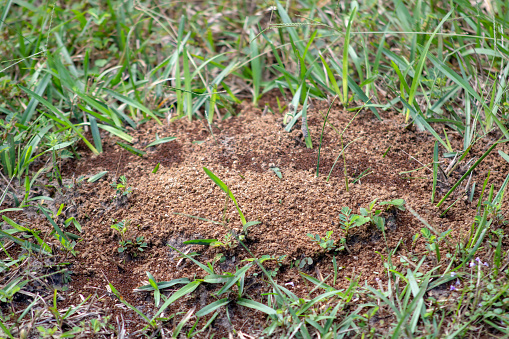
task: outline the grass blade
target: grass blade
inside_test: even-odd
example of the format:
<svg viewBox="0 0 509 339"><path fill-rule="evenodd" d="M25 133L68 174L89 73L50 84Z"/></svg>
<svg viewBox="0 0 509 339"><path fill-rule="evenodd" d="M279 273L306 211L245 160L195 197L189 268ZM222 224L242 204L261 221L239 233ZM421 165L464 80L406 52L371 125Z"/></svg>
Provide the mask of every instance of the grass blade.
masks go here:
<svg viewBox="0 0 509 339"><path fill-rule="evenodd" d="M106 174L109 172L107 171L102 171L97 174L91 177L87 180L90 184L91 183L95 182L101 178Z"/></svg>
<svg viewBox="0 0 509 339"><path fill-rule="evenodd" d="M257 106L259 95L260 97L261 76L262 74L261 63L258 46L257 39L255 39L254 30L252 29L249 36L250 40L250 48L251 66L253 86L253 105Z"/></svg>
<svg viewBox="0 0 509 339"><path fill-rule="evenodd" d="M125 300L110 282L109 284L109 288L110 288L112 293L124 304L129 308L139 315L142 318L149 324L152 322L150 319L137 308L132 305Z"/></svg>
<svg viewBox="0 0 509 339"><path fill-rule="evenodd" d="M230 279L229 279L228 283L223 286L216 294L218 296L226 292L239 280L243 277L249 268L251 268L252 264L251 262L243 267L238 271L234 274L236 275Z"/></svg>
<svg viewBox="0 0 509 339"><path fill-rule="evenodd" d="M188 294L193 292L201 283L201 281L199 280L195 280L186 285L174 293L166 301L157 312L152 319L152 322L163 313L166 308L174 302L180 298Z"/></svg>
<svg viewBox="0 0 509 339"><path fill-rule="evenodd" d="M89 124L90 122L91 131L95 146L99 153L102 153L103 151L102 147L102 143L100 134L97 122L94 116L89 116Z"/></svg>
<svg viewBox="0 0 509 339"><path fill-rule="evenodd" d="M503 142L507 142L507 140L500 141L500 138L499 141L495 142L481 157L477 160L453 186L440 201L436 206L439 207L443 204L444 201L448 198L450 194L452 194L461 183L461 182L467 178L470 174L491 152L498 144Z"/></svg>
<svg viewBox="0 0 509 339"><path fill-rule="evenodd" d="M127 144L117 141L116 143L123 148L132 153L135 155L142 157L146 154L146 152L135 148Z"/></svg>
<svg viewBox="0 0 509 339"><path fill-rule="evenodd" d="M400 99L403 104L408 110L409 114L411 114L415 122L419 124L431 133L449 152L453 151L450 147L438 134L429 124L423 116L418 112L405 100L401 97L400 98Z"/></svg>
<svg viewBox="0 0 509 339"><path fill-rule="evenodd" d="M269 315L277 315L277 311L274 309L268 306L258 302L249 299L241 298L237 300L237 304L246 307L254 309Z"/></svg>
<svg viewBox="0 0 509 339"><path fill-rule="evenodd" d="M225 184L216 176L208 169L206 167L202 167L207 175L227 194L234 203L236 207L241 219L242 225L246 224L246 220L235 198L233 194L229 189L227 185Z"/></svg>
<svg viewBox="0 0 509 339"><path fill-rule="evenodd" d="M162 122L157 118L153 112L139 102L135 101L130 98L117 93L112 90L108 89L103 90L114 98L128 105L138 109L147 114L151 117L160 125L162 125Z"/></svg>
<svg viewBox="0 0 509 339"><path fill-rule="evenodd" d="M223 299L218 300L206 306L199 311L194 314L198 317L202 317L212 312L213 312L222 306L228 305L227 304L231 301L227 298L223 298Z"/></svg>
<svg viewBox="0 0 509 339"><path fill-rule="evenodd" d="M413 105L413 101L419 84L422 71L427 58L428 51L430 47L434 37L449 17L453 12L452 10L445 15L437 26L432 34L429 38L421 54L415 73L410 90L408 102L411 105ZM408 121L410 114L410 110L407 110L406 121Z"/></svg>
<svg viewBox="0 0 509 339"><path fill-rule="evenodd" d="M438 141L435 141L433 159L433 183L431 199L431 203L434 203L435 195L436 191L437 179L439 163L438 160Z"/></svg>
<svg viewBox="0 0 509 339"><path fill-rule="evenodd" d="M184 97L184 105L185 113L189 120L192 121L193 109L192 99L191 84L192 78L190 73L189 64L189 57L187 52L187 48L184 47L183 52L183 59L184 81L184 87L185 91L183 95Z"/></svg>
<svg viewBox="0 0 509 339"><path fill-rule="evenodd" d="M170 142L171 141L176 140L176 137L165 137L156 140L144 147L147 148L158 145L164 143Z"/></svg>
<svg viewBox="0 0 509 339"><path fill-rule="evenodd" d="M336 95L331 102L327 113L325 117L321 132L319 150L318 148L317 164L316 177L320 176L319 175L320 154L321 150L323 137L325 125L326 125L327 119L331 110L333 104L337 97Z"/></svg>
<svg viewBox="0 0 509 339"><path fill-rule="evenodd" d="M311 149L313 148L312 143L312 141L307 121L307 110L308 106L309 90L308 91L306 97L303 104L302 113L302 132L305 140L306 146L307 148Z"/></svg>
<svg viewBox="0 0 509 339"><path fill-rule="evenodd" d="M61 238L60 241L64 241L64 240L69 243L71 243L70 242L68 238L61 229L55 222L48 214L46 210L40 205L39 206L39 210L43 212L43 213L46 217L57 233L60 237Z"/></svg>
<svg viewBox="0 0 509 339"><path fill-rule="evenodd" d="M353 9L349 17L345 35L344 47L343 48L342 72L343 76L342 75L343 87L343 97L342 95L343 102L342 102L345 106L348 102L348 48L350 44L350 35L352 23L357 12L357 6L353 6Z"/></svg>

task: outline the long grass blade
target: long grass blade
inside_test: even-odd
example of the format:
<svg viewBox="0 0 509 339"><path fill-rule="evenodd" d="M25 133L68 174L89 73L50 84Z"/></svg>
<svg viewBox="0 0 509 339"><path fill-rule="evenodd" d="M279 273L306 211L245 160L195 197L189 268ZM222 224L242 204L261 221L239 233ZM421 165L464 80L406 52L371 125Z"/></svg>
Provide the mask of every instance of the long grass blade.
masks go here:
<svg viewBox="0 0 509 339"><path fill-rule="evenodd" d="M445 15L437 26L424 47L423 51L421 52L421 56L417 65L415 73L410 90L409 97L408 101L409 105L413 105L414 100L420 80L421 74L425 63L427 59L428 51L430 47L434 37L449 17L454 12L451 10ZM411 111L407 110L406 120L407 122L410 116L410 112Z"/></svg>

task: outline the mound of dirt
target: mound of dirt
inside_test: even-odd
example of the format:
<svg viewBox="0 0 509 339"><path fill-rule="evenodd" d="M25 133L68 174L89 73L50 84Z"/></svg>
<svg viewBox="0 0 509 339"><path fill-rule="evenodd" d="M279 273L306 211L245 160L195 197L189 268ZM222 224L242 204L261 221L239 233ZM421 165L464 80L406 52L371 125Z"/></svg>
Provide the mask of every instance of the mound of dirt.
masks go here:
<svg viewBox="0 0 509 339"><path fill-rule="evenodd" d="M308 237L308 233L324 236L331 229L336 242L343 235L338 223L341 207L348 206L356 213L375 199L380 202L401 198L439 232L451 229L454 242L461 242L470 231L483 181L491 169L490 182L499 187L509 169L509 165L494 150L474 172L469 183L477 182L473 204L464 199L466 180L439 210L435 204L465 171L466 160L447 178L441 177L434 205L431 201L433 148L435 140L429 133L406 129L402 116L389 112L382 112L383 122L378 121L368 109L359 114L340 139L339 134L355 114L334 106L325 125L320 153L319 176L316 175L320 135L328 107L322 105L308 110L308 124L314 148L306 149L299 122L289 134L284 130L283 117L245 105L239 115L212 126L212 135L206 123L183 120L160 126L150 123L131 133L136 138L133 147L143 149L158 137L175 136L176 140L149 148L143 157L136 156L117 145L115 138L104 137L104 154L95 157L82 148L83 159L66 164L65 176L93 175L101 171L108 171L107 175L95 183L84 182L73 199L83 231L83 240L75 247L80 253L72 260L74 272L69 303L77 303L79 294L87 295L104 289L109 281L128 301L147 312L153 312L153 298L147 294L134 293L133 289L146 283L147 270L159 281L203 276L204 272L196 265L180 257L169 245L185 253L199 252L198 261L212 262L219 252L224 254L224 261L216 263L217 272L234 271L250 255L240 246L212 248L195 245L183 245L184 241L194 239L217 239L222 242L230 227L240 233L242 228L237 210L221 189L201 169L206 166L230 188L247 220L262 222L250 227L245 242L254 256L285 256L276 279L280 283L293 282L292 292L304 294L311 288L294 267L297 259L312 258L301 269L317 277L332 274L332 253L326 253ZM345 288L349 283L347 279L360 275L362 282L376 286L375 278L384 278L381 255L399 245L394 264L405 265L400 256L407 258L421 257L426 251L424 238L413 243L412 238L424 225L410 213L393 209L383 213L387 220L386 241L378 228L365 225L353 230L347 241L349 250L336 253L338 264L341 268L335 288ZM123 253L118 252L120 235L110 226L123 220L129 224L123 239L148 243L142 252L132 245ZM133 192L122 199L116 198L110 182L124 174ZM468 158L479 158L496 139L493 135L475 144ZM346 191L343 158L336 160L343 146L351 142L345 152L346 171L351 182L364 175ZM202 291L193 296L187 305L203 305L215 300ZM453 131L447 131L453 149L462 149L462 138ZM139 320L133 312L125 318L129 326L134 326ZM443 218L438 218L442 211L458 198L460 199ZM452 159L440 157L441 165L445 170ZM116 303L113 298L109 306L113 312ZM253 283L251 287L254 292L261 285ZM174 308L187 306L184 300ZM159 162L158 172L151 173ZM277 267L274 260L268 267Z"/></svg>

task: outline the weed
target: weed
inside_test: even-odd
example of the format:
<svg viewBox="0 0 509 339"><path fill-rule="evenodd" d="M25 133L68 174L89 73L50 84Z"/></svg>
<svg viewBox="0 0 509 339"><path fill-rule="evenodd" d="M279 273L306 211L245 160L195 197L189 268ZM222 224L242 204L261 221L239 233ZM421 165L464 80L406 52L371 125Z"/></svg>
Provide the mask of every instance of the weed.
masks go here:
<svg viewBox="0 0 509 339"><path fill-rule="evenodd" d="M140 237L136 237L136 239L134 243L134 245L137 251L141 252L145 251L143 250L148 247L147 241L146 243L144 237L145 236L138 236Z"/></svg>
<svg viewBox="0 0 509 339"><path fill-rule="evenodd" d="M367 208L360 208L360 214L352 214L352 210L348 207L343 207L339 216L339 220L340 228L344 231L343 236L340 240L341 247L338 250L346 249L350 253L347 242L350 232L353 228L361 226L367 223L370 223L374 225L385 234L385 218L381 216L382 210L375 209L375 206L378 199L375 199L369 204ZM403 211L405 210L405 201L402 199L395 199L391 201L385 201L378 204L382 206L387 205L387 210L393 207Z"/></svg>
<svg viewBox="0 0 509 339"><path fill-rule="evenodd" d="M403 199L393 199L395 200L388 201L384 201L379 203L380 206L388 205L386 209L389 209L393 207L401 211L405 211L405 200Z"/></svg>
<svg viewBox="0 0 509 339"><path fill-rule="evenodd" d="M130 220L123 220L110 226L111 228L117 231L120 237L118 251L120 253L126 253L128 252L132 255L136 257L138 253L136 252L143 252L148 245L145 241L144 236L139 236L134 239L128 239L126 235L130 224Z"/></svg>
<svg viewBox="0 0 509 339"><path fill-rule="evenodd" d="M313 264L313 259L310 257L303 257L305 258L295 260L294 265L295 263L295 267L300 267L298 268L302 269L307 265L309 266Z"/></svg>
<svg viewBox="0 0 509 339"><path fill-rule="evenodd" d="M81 328L85 329L86 330L88 326L89 327L91 332L95 334L100 334L98 333L102 331L108 329L108 324L111 318L111 315L103 318L93 319L92 318L89 322L85 321L81 321L80 324Z"/></svg>
<svg viewBox="0 0 509 339"><path fill-rule="evenodd" d="M112 225L111 226L112 229L116 230L119 234L121 239L120 241L124 243L125 243L125 233L126 233L128 229L128 225L130 224L130 220L123 220L119 222ZM122 251L119 247L119 252L123 252L125 249L126 248L122 248Z"/></svg>
<svg viewBox="0 0 509 339"><path fill-rule="evenodd" d="M431 231L427 228L421 228L421 233L428 243L426 246L429 252L434 252L436 255L436 257L438 264L441 260L440 247L440 243L450 234L451 230L448 230L441 233L437 236L431 233ZM414 243L417 240L418 236L417 234L413 239Z"/></svg>
<svg viewBox="0 0 509 339"><path fill-rule="evenodd" d="M220 247L226 250L231 250L237 247L240 241L244 241L248 235L248 227L261 223L258 221L251 221L253 222L248 222L243 225L243 230L239 235L235 230L231 230L225 233L224 237L221 241L217 239L199 239L189 240L184 242L185 245L193 245L191 244L200 245L206 245L212 247ZM201 218L196 218L202 220L209 221L208 220ZM187 215L190 217L195 217Z"/></svg>
<svg viewBox="0 0 509 339"><path fill-rule="evenodd" d="M81 233L82 232L82 228L80 223L73 217L69 217L69 218L65 220L64 225L67 227L72 224L74 225L77 230Z"/></svg>
<svg viewBox="0 0 509 339"><path fill-rule="evenodd" d="M127 196L128 194L132 192L132 187L128 187L127 182L127 177L123 175L118 178L118 182L117 180L112 180L114 181L110 185L115 189L116 193L114 197L115 199L123 196Z"/></svg>
<svg viewBox="0 0 509 339"><path fill-rule="evenodd" d="M224 237L222 241L215 241L210 244L211 247L221 247L228 250L232 249L238 246L238 242L236 241L234 236L231 232L227 232Z"/></svg>
<svg viewBox="0 0 509 339"><path fill-rule="evenodd" d="M341 210L339 217L340 228L344 230L344 237L347 238L352 228L358 227L370 221L370 219L367 215L363 215L352 214L352 210L348 207L344 206ZM362 210L366 210L361 208L361 214L362 214Z"/></svg>
<svg viewBox="0 0 509 339"><path fill-rule="evenodd" d="M334 244L334 239L332 239L332 237L333 231L328 231L325 237L320 237L319 235L315 235L308 233L307 236L311 238L312 241L317 243L321 248L327 251L327 252L332 250L336 247Z"/></svg>

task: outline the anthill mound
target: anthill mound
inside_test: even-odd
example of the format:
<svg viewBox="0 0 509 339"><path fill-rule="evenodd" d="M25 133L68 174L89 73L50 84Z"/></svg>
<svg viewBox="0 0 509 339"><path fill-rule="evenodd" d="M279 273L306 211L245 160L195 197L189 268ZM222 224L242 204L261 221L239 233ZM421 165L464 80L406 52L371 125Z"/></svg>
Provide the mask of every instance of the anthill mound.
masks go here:
<svg viewBox="0 0 509 339"><path fill-rule="evenodd" d="M332 253L326 253L308 237L308 233L324 236L331 229L336 242L342 235L338 217L342 207L347 206L357 213L375 199L385 201L400 198L439 232L451 229L454 242L463 241L475 216L475 205L480 192L476 192L472 204L461 197L466 193L462 184L440 209L434 206L464 172L463 163L448 178L440 177L435 204L431 203L432 179L432 154L435 140L429 133L407 128L402 116L382 111L383 121L378 121L368 109L359 113L340 139L340 134L355 114L334 106L320 138L327 106L320 106L308 110L308 124L314 148L306 148L299 121L290 133L284 130L283 117L245 105L238 116L210 126L200 121L190 122L184 119L161 126L148 123L131 133L135 138L133 147L148 151L142 158L116 145L117 139L104 136L104 154L93 156L84 150L82 160L68 163L65 168L66 176L93 175L101 171L109 173L95 183L84 182L71 199L83 229L83 240L75 248L80 252L72 261L74 274L70 289L74 294L67 302L77 303L79 294L88 295L105 288L109 281L130 302L149 314L154 304L150 296L134 293L133 289L145 283L147 270L159 281L205 275L197 265L181 258L169 245L185 253L199 252L198 261L211 263L218 253L224 253L224 261L216 264L218 273L226 271L234 272L237 265L250 256L241 246L224 248L184 245L184 241L194 239L217 239L222 241L230 228L240 232L242 228L237 210L221 189L205 174L203 167L207 167L229 187L248 221L262 222L249 228L245 242L254 256L285 256L276 279L282 283L292 282L295 294L309 289L294 266L294 261L309 258L301 271L320 277L330 274ZM387 220L386 241L377 227L365 226L353 230L346 241L349 249L336 254L340 269L336 288L348 286L347 278L359 276L373 286L377 277L383 278L383 263L380 255L398 246L394 263L401 266L400 258L422 257L425 251L423 238L413 244L412 238L424 226L412 213L392 209L383 213ZM491 181L500 187L509 166L494 150L475 171L470 182L481 183L491 169ZM144 251L133 250L118 253L120 235L110 226L123 220L129 224L125 239L142 239L148 244ZM124 174L133 191L123 198L118 197L110 182ZM489 136L473 146L470 157L478 158L498 137ZM205 305L211 301L205 291L196 295L188 304ZM175 136L176 140L145 149L156 137ZM460 136L449 130L447 134L454 149L462 149ZM459 201L440 219L441 212L459 197ZM361 177L346 190L344 163L350 183ZM132 325L138 320L133 313L125 317ZM451 159L440 157L441 167L446 168ZM335 162L343 146L347 146L344 157ZM316 172L320 140L321 146L318 178ZM251 289L262 288L253 280ZM159 163L158 172L152 172ZM112 299L110 307L117 303Z"/></svg>

